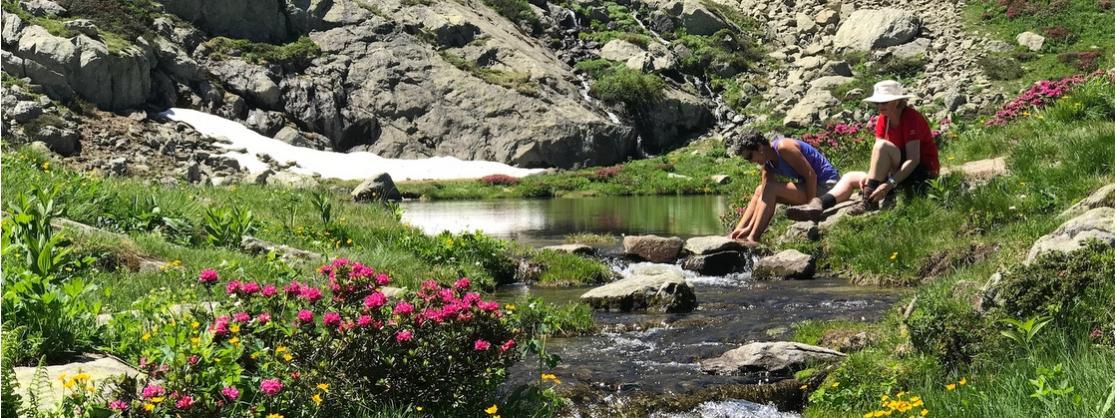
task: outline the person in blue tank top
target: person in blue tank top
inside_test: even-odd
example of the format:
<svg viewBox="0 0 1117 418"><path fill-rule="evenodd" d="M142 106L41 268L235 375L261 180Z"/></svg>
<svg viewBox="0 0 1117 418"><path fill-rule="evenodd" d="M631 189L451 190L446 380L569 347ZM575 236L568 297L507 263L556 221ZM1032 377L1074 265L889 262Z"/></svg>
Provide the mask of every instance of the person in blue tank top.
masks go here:
<svg viewBox="0 0 1117 418"><path fill-rule="evenodd" d="M770 141L756 131L747 131L743 135L728 139L727 146L729 154L739 156L760 166L761 179L739 221L729 235L730 239L741 240L747 246L755 246L767 228L774 213L776 204L801 205L826 192L840 179L839 173L820 151L803 141L777 135Z"/></svg>

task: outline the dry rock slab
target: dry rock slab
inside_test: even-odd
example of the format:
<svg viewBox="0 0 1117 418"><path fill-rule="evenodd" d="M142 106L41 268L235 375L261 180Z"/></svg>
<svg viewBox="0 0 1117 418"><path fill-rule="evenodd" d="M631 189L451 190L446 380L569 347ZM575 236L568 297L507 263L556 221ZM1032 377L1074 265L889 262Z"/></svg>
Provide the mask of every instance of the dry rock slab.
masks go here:
<svg viewBox="0 0 1117 418"><path fill-rule="evenodd" d="M1065 252L1072 252L1083 247L1086 241L1096 239L1114 246L1114 209L1109 207L1098 207L1090 210L1064 223L1050 234L1040 237L1033 245L1028 254L1025 264L1031 264L1036 258L1045 253L1053 251Z"/></svg>
<svg viewBox="0 0 1117 418"><path fill-rule="evenodd" d="M545 246L541 249L545 250L549 250L568 253L578 255L583 255L587 256L595 254L594 248L588 245L582 244L566 244L562 245Z"/></svg>
<svg viewBox="0 0 1117 418"><path fill-rule="evenodd" d="M814 364L838 361L845 358L845 354L827 348L792 342L778 341L780 342L757 342L746 344L729 351L718 357L701 361L699 366L703 372L716 375L738 375L750 373L765 372L789 375L795 372L809 367Z"/></svg>
<svg viewBox="0 0 1117 418"><path fill-rule="evenodd" d="M815 270L815 261L814 257L800 252L796 250L790 249L760 259L755 266L752 275L758 279L808 279L812 278Z"/></svg>
<svg viewBox="0 0 1117 418"><path fill-rule="evenodd" d="M854 11L840 26L834 38L834 46L838 49L848 48L854 50L867 52L871 50L904 44L912 40L919 32L921 25L920 19L911 11L892 8L871 10L866 9Z"/></svg>
<svg viewBox="0 0 1117 418"><path fill-rule="evenodd" d="M740 242L723 236L705 236L691 238L686 241L684 248L687 252L697 255L709 254L726 251L742 251L746 248Z"/></svg>
<svg viewBox="0 0 1117 418"><path fill-rule="evenodd" d="M596 309L621 312L645 311L675 313L692 311L697 305L695 294L679 271L669 266L638 266L634 268L631 276L593 289L581 295L580 299Z"/></svg>
<svg viewBox="0 0 1117 418"><path fill-rule="evenodd" d="M684 242L681 238L675 237L661 237L653 235L644 235L640 236L625 236L623 242L624 253L627 255L635 256L647 261L655 263L672 263L677 259L683 247Z"/></svg>
<svg viewBox="0 0 1117 418"><path fill-rule="evenodd" d="M1072 206L1059 215L1064 217L1081 213L1090 209L1101 207L1114 207L1115 188L1115 184L1107 184L1094 192L1089 196Z"/></svg>
<svg viewBox="0 0 1117 418"><path fill-rule="evenodd" d="M41 410L53 409L65 395L63 383L58 377L63 375L71 377L79 373L87 373L94 384L101 382L108 378L122 375L132 377L138 377L142 375L140 371L114 357L99 355L81 355L77 361L60 365L46 366L44 379L40 382L34 378L38 367L14 367L15 376L19 386L18 391L26 406ZM39 405L30 405L29 388L40 386L40 384L50 390L35 392Z"/></svg>

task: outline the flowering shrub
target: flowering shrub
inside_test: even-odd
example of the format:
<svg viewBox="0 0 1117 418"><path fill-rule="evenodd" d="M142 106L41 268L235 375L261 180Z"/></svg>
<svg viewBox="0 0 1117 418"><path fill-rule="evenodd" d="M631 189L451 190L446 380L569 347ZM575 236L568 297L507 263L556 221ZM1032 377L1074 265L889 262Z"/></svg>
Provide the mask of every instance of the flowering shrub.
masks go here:
<svg viewBox="0 0 1117 418"><path fill-rule="evenodd" d="M1075 68L1080 71L1092 71L1097 69L1099 64L1098 61L1101 56L1101 52L1096 50L1089 50L1091 51L1070 52L1061 54L1057 57L1060 61Z"/></svg>
<svg viewBox="0 0 1117 418"><path fill-rule="evenodd" d="M491 175L485 176L480 179L481 182L488 185L499 185L506 186L518 184L520 181L520 179L512 176L500 174Z"/></svg>
<svg viewBox="0 0 1117 418"><path fill-rule="evenodd" d="M198 310L187 316L150 324L139 339L151 343L143 349L138 365L148 374L137 394L126 391L105 400L99 406L123 416L179 416L183 417L238 416L351 416L384 405L425 405L433 410L477 407L491 398L492 391L503 379L503 369L519 358L516 339L522 335L514 320L506 315L497 302L483 300L467 277L447 286L428 280L414 293L389 294L383 287L391 282L390 277L360 263L338 258L318 270L327 283L321 287L295 281L281 287L238 280L221 281L214 270L204 270L197 279L211 291L223 290L227 300L220 302L220 309Z"/></svg>
<svg viewBox="0 0 1117 418"><path fill-rule="evenodd" d="M596 169L594 173L591 176L592 179L602 181L608 180L614 177L621 172L622 166L618 165L614 165L616 166L603 167Z"/></svg>
<svg viewBox="0 0 1117 418"><path fill-rule="evenodd" d="M1023 115L1027 115L1029 111L1042 108L1052 103L1057 99L1070 91L1073 87L1086 81L1087 77L1083 75L1076 75L1058 80L1043 80L1037 82L1002 107L990 120L986 121L986 125L1003 125Z"/></svg>

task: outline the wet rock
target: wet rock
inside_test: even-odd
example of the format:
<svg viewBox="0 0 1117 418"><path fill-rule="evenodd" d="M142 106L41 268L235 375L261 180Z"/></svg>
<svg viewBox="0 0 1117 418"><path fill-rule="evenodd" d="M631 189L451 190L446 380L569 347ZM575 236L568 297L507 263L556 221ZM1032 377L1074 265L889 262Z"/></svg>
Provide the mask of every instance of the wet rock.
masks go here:
<svg viewBox="0 0 1117 418"><path fill-rule="evenodd" d="M651 235L643 235L641 236L626 236L623 241L624 253L627 255L636 256L644 260L656 263L670 263L676 261L685 242L681 238L675 237L662 237Z"/></svg>
<svg viewBox="0 0 1117 418"><path fill-rule="evenodd" d="M1045 253L1053 251L1066 252L1071 252L1083 247L1085 242L1091 239L1097 239L1114 246L1114 209L1109 207L1099 207L1090 210L1064 223L1053 232L1038 239L1030 249L1025 264L1030 264L1039 256Z"/></svg>
<svg viewBox="0 0 1117 418"><path fill-rule="evenodd" d="M399 201L402 197L394 182L388 173L381 173L364 181L354 189L350 194L355 202L372 202Z"/></svg>
<svg viewBox="0 0 1117 418"><path fill-rule="evenodd" d="M1017 44L1026 47L1032 51L1038 51L1042 49L1045 41L1045 37L1032 32L1023 32L1017 35L1016 40Z"/></svg>
<svg viewBox="0 0 1117 418"><path fill-rule="evenodd" d="M589 256L595 254L594 248L590 246L582 244L565 244L561 245L546 246L541 249L580 255Z"/></svg>
<svg viewBox="0 0 1117 418"><path fill-rule="evenodd" d="M709 254L726 251L742 251L746 248L740 242L723 236L705 236L703 237L696 237L686 240L684 247L686 251L692 254L699 255Z"/></svg>
<svg viewBox="0 0 1117 418"><path fill-rule="evenodd" d="M815 261L814 257L800 252L796 250L790 249L762 258L754 265L753 276L759 279L808 279L812 278L815 270Z"/></svg>
<svg viewBox="0 0 1117 418"><path fill-rule="evenodd" d="M641 311L656 312L689 312L697 306L695 294L680 272L668 266L638 266L633 268L631 276L593 289L581 295L580 299L596 309L623 312Z"/></svg>
<svg viewBox="0 0 1117 418"><path fill-rule="evenodd" d="M274 243L246 235L242 238L240 246L242 250L251 254L266 254L270 252L274 252L281 257L288 260L311 261L320 259L322 256L316 253L291 247L284 245Z"/></svg>
<svg viewBox="0 0 1117 418"><path fill-rule="evenodd" d="M708 276L720 276L743 271L746 264L746 260L742 252L738 251L719 251L721 252L706 253L702 255L693 255L686 258L682 264L682 268Z"/></svg>
<svg viewBox="0 0 1117 418"><path fill-rule="evenodd" d="M1094 192L1089 196L1075 204L1060 214L1061 217L1064 217L1084 212L1090 209L1101 207L1113 207L1114 203L1115 189L1114 184L1107 184Z"/></svg>
<svg viewBox="0 0 1117 418"><path fill-rule="evenodd" d="M809 367L814 364L835 362L845 358L845 354L827 348L792 342L758 342L746 344L725 353L717 358L702 360L699 365L702 371L709 374L722 375L738 375L750 373L767 372L786 376Z"/></svg>
<svg viewBox="0 0 1117 418"><path fill-rule="evenodd" d="M67 393L59 376L65 375L71 377L79 373L88 373L92 382L97 383L116 376L141 377L143 373L114 357L95 354L86 354L78 356L75 361L70 363L45 367L46 379L37 383L35 378L37 367L14 367L15 377L18 383L18 390L26 407L41 410L54 410ZM31 388L40 389L41 385L47 390L36 390L35 397L38 401L38 405L30 405L31 397L28 392Z"/></svg>
<svg viewBox="0 0 1117 418"><path fill-rule="evenodd" d="M853 12L851 16L842 23L834 38L834 47L838 49L848 48L859 51L868 51L872 49L883 48L907 43L919 33L921 22L911 11L891 8L873 10L858 10Z"/></svg>

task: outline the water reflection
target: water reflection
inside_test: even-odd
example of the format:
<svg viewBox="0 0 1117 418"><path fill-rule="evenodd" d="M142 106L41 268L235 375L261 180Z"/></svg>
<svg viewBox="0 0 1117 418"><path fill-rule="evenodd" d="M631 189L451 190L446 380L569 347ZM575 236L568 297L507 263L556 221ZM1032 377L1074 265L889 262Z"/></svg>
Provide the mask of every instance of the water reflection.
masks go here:
<svg viewBox="0 0 1117 418"><path fill-rule="evenodd" d="M646 234L687 237L703 235L719 235L725 233L718 218L726 211L727 199L723 196L625 196L564 199L413 202L403 202L403 220L431 234L443 231L460 232L479 230L496 237L515 240L530 245L549 245L561 242L566 234L584 232L619 235Z"/></svg>

